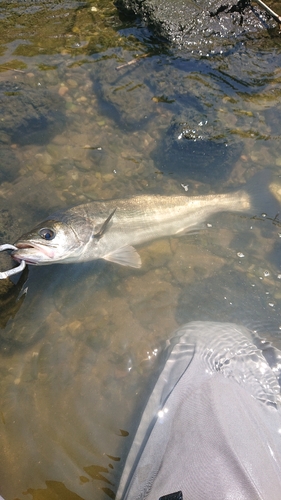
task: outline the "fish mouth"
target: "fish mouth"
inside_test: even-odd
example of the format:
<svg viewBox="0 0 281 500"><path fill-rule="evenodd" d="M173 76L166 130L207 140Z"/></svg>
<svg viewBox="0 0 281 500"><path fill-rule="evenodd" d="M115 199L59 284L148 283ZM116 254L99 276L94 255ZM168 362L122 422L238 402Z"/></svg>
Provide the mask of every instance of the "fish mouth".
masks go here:
<svg viewBox="0 0 281 500"><path fill-rule="evenodd" d="M31 248L35 248L35 245L33 245L25 243L19 243L21 242L17 243L17 245L14 245L18 248L16 249L20 249L24 248L22 249Z"/></svg>
<svg viewBox="0 0 281 500"><path fill-rule="evenodd" d="M21 241L14 243L18 250L14 250L11 254L12 258L19 262L25 260L27 264L35 264L40 263L40 261L53 259L55 254L55 247L50 245L45 245L42 243L39 244L31 242L26 242Z"/></svg>

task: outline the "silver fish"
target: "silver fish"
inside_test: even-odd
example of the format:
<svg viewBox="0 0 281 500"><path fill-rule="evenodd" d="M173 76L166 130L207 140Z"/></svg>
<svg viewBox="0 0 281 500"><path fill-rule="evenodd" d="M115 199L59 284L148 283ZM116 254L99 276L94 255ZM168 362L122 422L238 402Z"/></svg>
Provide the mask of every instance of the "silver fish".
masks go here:
<svg viewBox="0 0 281 500"><path fill-rule="evenodd" d="M214 213L227 211L244 213L254 210L253 196L246 188L231 193L203 196L175 196L145 195L124 199L105 201L96 201L55 213L16 241L15 245L18 249L12 253L13 258L18 261L24 260L27 264L44 265L55 263L66 263L81 262L101 259L136 268L141 267L141 258L133 246L164 237L182 234L199 229L201 224Z"/></svg>

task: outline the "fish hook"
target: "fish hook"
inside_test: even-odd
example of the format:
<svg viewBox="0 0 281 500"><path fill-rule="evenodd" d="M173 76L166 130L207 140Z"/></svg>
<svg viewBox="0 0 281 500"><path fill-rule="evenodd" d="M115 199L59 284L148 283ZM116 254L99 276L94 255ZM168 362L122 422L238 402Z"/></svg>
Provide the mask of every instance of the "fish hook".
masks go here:
<svg viewBox="0 0 281 500"><path fill-rule="evenodd" d="M19 273L25 268L26 264L24 260L22 260L20 264L16 267L6 271L2 272L0 272L0 279L5 279L12 275ZM2 244L4 245L0 245L0 252L7 250L16 250L18 249L16 246L8 244Z"/></svg>

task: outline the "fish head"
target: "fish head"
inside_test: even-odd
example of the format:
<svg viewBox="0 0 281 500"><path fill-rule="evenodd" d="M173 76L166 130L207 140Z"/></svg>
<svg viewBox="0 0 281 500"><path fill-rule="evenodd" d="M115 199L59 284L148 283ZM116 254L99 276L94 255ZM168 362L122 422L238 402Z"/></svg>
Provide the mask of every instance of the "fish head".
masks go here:
<svg viewBox="0 0 281 500"><path fill-rule="evenodd" d="M75 226L67 223L59 219L51 218L41 223L29 232L22 235L15 243L17 250L12 251L12 256L15 260L20 261L24 260L27 264L38 265L44 265L62 262L71 262L77 259L77 256L84 244L82 235L77 232Z"/></svg>

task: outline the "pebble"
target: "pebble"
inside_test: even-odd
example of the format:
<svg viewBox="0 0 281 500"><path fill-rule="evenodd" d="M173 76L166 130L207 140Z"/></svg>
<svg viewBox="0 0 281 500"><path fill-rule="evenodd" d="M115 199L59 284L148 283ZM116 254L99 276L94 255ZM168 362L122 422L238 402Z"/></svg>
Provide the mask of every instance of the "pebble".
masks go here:
<svg viewBox="0 0 281 500"><path fill-rule="evenodd" d="M111 173L103 175L102 179L103 179L104 182L110 182L114 180L114 174L109 174Z"/></svg>
<svg viewBox="0 0 281 500"><path fill-rule="evenodd" d="M46 174L49 174L53 172L53 168L52 165L45 163L40 166L40 171Z"/></svg>
<svg viewBox="0 0 281 500"><path fill-rule="evenodd" d="M68 87L67 87L63 85L59 88L58 93L60 96L64 96L68 91L69 90Z"/></svg>
<svg viewBox="0 0 281 500"><path fill-rule="evenodd" d="M88 99L84 96L80 96L82 97L77 98L77 102L86 102L87 100Z"/></svg>
<svg viewBox="0 0 281 500"><path fill-rule="evenodd" d="M70 86L68 87L77 88L78 84L77 81L76 81L73 79L68 79L67 82L67 84Z"/></svg>
<svg viewBox="0 0 281 500"><path fill-rule="evenodd" d="M78 335L82 334L84 330L84 326L82 322L78 320L74 320L73 322L69 324L67 328L70 334L73 335Z"/></svg>

